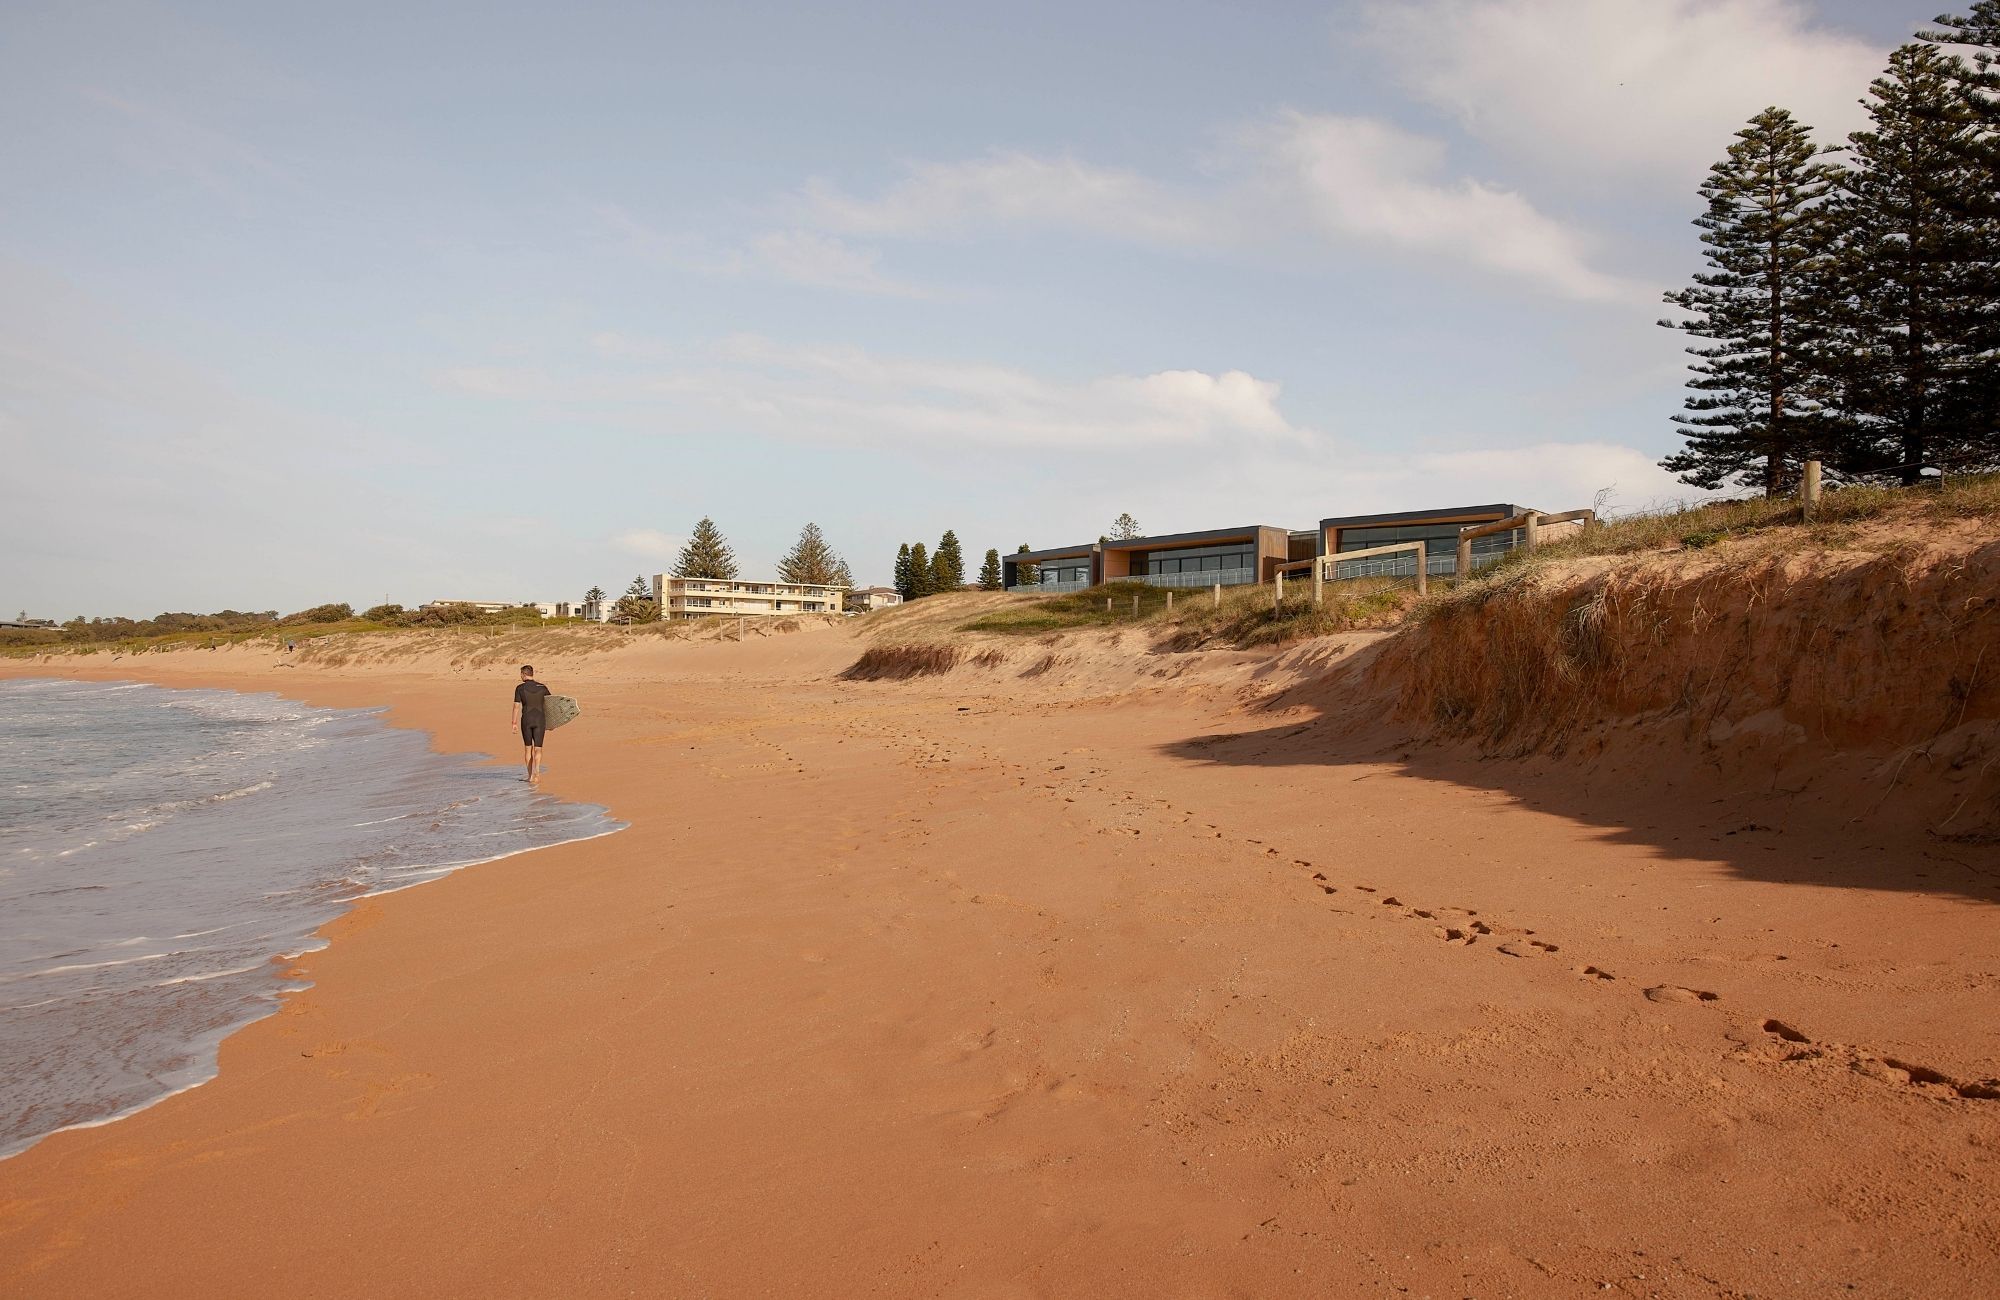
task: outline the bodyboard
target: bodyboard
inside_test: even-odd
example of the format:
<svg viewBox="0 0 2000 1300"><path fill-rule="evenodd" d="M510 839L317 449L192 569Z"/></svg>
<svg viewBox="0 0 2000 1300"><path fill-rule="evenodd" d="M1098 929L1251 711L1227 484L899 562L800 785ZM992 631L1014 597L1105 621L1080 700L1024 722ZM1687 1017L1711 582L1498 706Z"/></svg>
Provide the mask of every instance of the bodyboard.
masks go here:
<svg viewBox="0 0 2000 1300"><path fill-rule="evenodd" d="M580 713L580 707L575 698L564 695L550 694L544 702L545 727L550 731L562 726L578 717Z"/></svg>

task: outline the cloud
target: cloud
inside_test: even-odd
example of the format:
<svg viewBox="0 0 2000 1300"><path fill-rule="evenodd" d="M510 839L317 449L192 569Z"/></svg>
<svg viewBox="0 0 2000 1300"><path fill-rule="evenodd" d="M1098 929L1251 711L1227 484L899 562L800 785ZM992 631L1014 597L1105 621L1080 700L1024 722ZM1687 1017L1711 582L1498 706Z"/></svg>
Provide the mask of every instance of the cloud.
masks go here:
<svg viewBox="0 0 2000 1300"><path fill-rule="evenodd" d="M1198 193L1178 191L1128 171L1098 167L1067 156L1047 159L1014 152L958 163L921 165L876 198L857 198L816 182L795 199L790 212L799 221L882 239L943 239L1017 230L1060 230L1236 257L1263 255L1278 245L1307 263L1331 253L1400 249L1433 263L1457 263L1524 279L1557 296L1583 300L1650 300L1654 292L1592 269L1593 241L1578 229L1542 213L1518 192L1448 174L1444 143L1378 119L1285 112L1234 134L1221 181Z"/></svg>
<svg viewBox="0 0 2000 1300"><path fill-rule="evenodd" d="M593 211L600 230L644 260L700 274L724 278L752 277L852 293L900 297L927 297L930 292L921 286L884 274L879 268L880 255L876 249L853 246L832 235L810 229L781 229L764 232L739 242L719 245L700 237L657 231L618 205L600 204Z"/></svg>
<svg viewBox="0 0 2000 1300"><path fill-rule="evenodd" d="M1260 156L1279 205L1296 207L1308 213L1318 233L1333 243L1357 242L1398 249L1430 259L1457 260L1486 271L1527 278L1558 295L1583 300L1646 300L1655 291L1595 270L1589 260L1595 242L1580 230L1541 213L1519 193L1467 178L1447 179L1443 144L1376 119L1293 113L1247 134L1248 144Z"/></svg>
<svg viewBox="0 0 2000 1300"><path fill-rule="evenodd" d="M1882 67L1887 51L1865 40L1813 25L1807 7L1790 0L1375 0L1365 8L1358 37L1399 73L1408 91L1453 115L1468 133L1498 149L1555 171L1649 177L1675 188L1693 186L1748 118L1770 104L1787 107L1826 143L1837 143L1864 118L1856 102Z"/></svg>
<svg viewBox="0 0 2000 1300"><path fill-rule="evenodd" d="M132 166L148 173L179 175L195 181L215 193L232 198L242 197L245 179L290 183L288 175L259 150L235 137L200 122L185 113L123 93L116 94L91 86L79 91L83 98L115 115L123 128L118 144Z"/></svg>
<svg viewBox="0 0 2000 1300"><path fill-rule="evenodd" d="M1278 385L1240 371L1165 370L1149 374L1061 380L1006 366L884 355L849 346L783 344L758 336L739 336L716 343L678 369L646 364L651 350L623 335L608 349L599 335L594 358L563 370L471 366L448 369L438 377L445 388L488 399L633 409L665 425L710 426L720 418L789 440L852 447L919 445L952 454L970 445L992 448L1076 448L1226 445L1242 440L1294 442L1310 437L1281 413Z"/></svg>
<svg viewBox="0 0 2000 1300"><path fill-rule="evenodd" d="M999 152L980 159L915 165L908 176L872 200L850 196L822 181L810 182L792 204L801 222L846 233L876 237L913 238L957 237L994 229L1054 228L1162 243L1198 242L1213 238L1213 214L1202 212L1200 204L1132 171L1096 166L1068 156L1040 157L1020 152Z"/></svg>
<svg viewBox="0 0 2000 1300"><path fill-rule="evenodd" d="M664 565L671 563L683 547L686 538L647 528L633 528L618 532L610 537L610 544L615 549L639 559Z"/></svg>

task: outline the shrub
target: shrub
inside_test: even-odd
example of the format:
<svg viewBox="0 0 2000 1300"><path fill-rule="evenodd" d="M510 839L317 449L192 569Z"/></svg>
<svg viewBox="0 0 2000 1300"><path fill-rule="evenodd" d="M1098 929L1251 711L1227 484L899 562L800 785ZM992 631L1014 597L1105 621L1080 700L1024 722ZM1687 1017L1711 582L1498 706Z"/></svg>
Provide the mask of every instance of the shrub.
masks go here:
<svg viewBox="0 0 2000 1300"><path fill-rule="evenodd" d="M950 673L965 654L960 646L931 643L905 643L871 647L840 676L846 680L905 680L917 677Z"/></svg>

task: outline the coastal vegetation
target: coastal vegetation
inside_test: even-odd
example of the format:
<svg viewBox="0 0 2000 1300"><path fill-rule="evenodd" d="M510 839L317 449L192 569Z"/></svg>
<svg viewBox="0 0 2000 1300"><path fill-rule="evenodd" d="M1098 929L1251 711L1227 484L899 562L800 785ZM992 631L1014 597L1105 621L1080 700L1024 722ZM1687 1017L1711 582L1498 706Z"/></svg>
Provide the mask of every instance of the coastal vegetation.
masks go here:
<svg viewBox="0 0 2000 1300"><path fill-rule="evenodd" d="M955 531L948 528L942 535L934 552L920 542L900 544L893 566L892 584L905 602L928 596L962 590L967 586L962 546ZM991 562L997 578L998 563L996 555ZM982 587L986 575L982 569Z"/></svg>
<svg viewBox="0 0 2000 1300"><path fill-rule="evenodd" d="M1937 27L1895 50L1864 101L1871 121L1839 148L1816 145L1809 127L1776 105L1753 116L1699 189L1707 207L1696 219L1709 263L1689 287L1665 296L1680 315L1660 323L1698 338L1682 425L1687 445L1661 464L1704 489L1736 484L1776 496L1794 490L1807 460L1819 460L1835 478L1887 477L1913 485L1928 465L1963 472L2000 466L2000 179L2000 2L1980 0L1965 17L1940 16Z"/></svg>

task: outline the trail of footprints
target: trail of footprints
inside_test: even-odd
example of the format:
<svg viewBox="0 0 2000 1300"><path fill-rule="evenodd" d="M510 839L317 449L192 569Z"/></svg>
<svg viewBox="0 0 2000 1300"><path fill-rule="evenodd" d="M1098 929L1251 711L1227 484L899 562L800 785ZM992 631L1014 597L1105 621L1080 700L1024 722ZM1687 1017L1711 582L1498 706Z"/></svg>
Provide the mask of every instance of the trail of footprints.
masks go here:
<svg viewBox="0 0 2000 1300"><path fill-rule="evenodd" d="M2000 1100L2000 1079L1962 1080L1935 1069L1880 1055L1851 1045L1817 1042L1784 1021L1766 1018L1751 1032L1730 1033L1738 1059L1779 1064L1815 1062L1846 1069L1882 1083L1910 1088L1940 1099ZM1485 942L1497 952L1513 958L1534 958L1560 953L1560 946L1534 937L1535 930L1489 923L1470 908L1409 906L1393 895L1382 896L1376 887L1357 883L1348 887L1397 918L1431 922L1431 933L1447 944L1468 948ZM1717 992L1659 983L1640 990L1644 998L1653 1003L1706 1005L1721 1001ZM1616 983L1618 976L1591 963L1573 967L1577 976L1595 982ZM1309 881L1326 896L1342 892L1322 871L1313 870ZM1307 859L1293 859L1295 866L1310 870L1314 865Z"/></svg>
<svg viewBox="0 0 2000 1300"><path fill-rule="evenodd" d="M1729 1033L1738 1059L1789 1066L1805 1064L1847 1069L1883 1084L1912 1089L1932 1098L2000 1101L2000 1079L1961 1080L1940 1071L1843 1044L1815 1041L1786 1022L1766 1018L1753 1028ZM1534 929L1504 925L1481 918L1476 909L1451 906L1413 907L1369 884L1348 884L1358 901L1375 904L1361 913L1342 906L1343 912L1426 922L1436 940L1460 949L1488 948L1511 959L1537 959L1561 954L1561 946L1538 937ZM975 744L954 756L947 747L931 741L926 766L950 766L953 757L983 760L1024 786L1033 783L1074 805L1080 797L1116 795L1116 805L1099 805L1104 811L1122 811L1133 805L1150 805L1179 823L1179 829L1207 838L1228 839L1220 825L1199 820L1196 813L1158 797L1100 788L1091 779L1106 775L1106 769L1086 763L1045 766L1021 764ZM1722 999L1713 991L1659 983L1640 989L1642 998L1656 1004L1714 1005ZM1293 866L1310 872L1310 883L1328 897L1343 891L1308 859L1292 858ZM1572 967L1578 978L1609 985L1620 982L1617 975L1592 963ZM1247 836L1244 841L1271 857L1282 856L1279 849ZM1141 835L1140 829L1122 823L1109 829L1130 836ZM892 732L875 739L915 740L913 734Z"/></svg>

